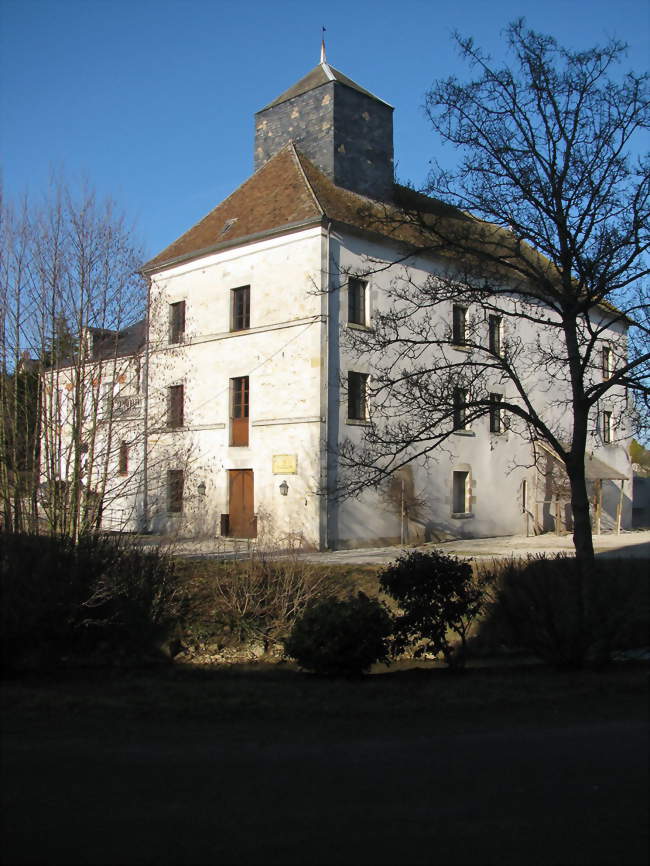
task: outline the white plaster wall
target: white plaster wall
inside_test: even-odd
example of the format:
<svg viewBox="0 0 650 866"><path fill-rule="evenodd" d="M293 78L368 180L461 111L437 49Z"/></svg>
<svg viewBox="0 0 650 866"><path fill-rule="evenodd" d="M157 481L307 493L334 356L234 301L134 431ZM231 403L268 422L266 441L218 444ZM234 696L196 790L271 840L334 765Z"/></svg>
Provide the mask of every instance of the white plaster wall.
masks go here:
<svg viewBox="0 0 650 866"><path fill-rule="evenodd" d="M149 466L153 529L191 534L219 534L220 515L228 512L228 469L253 469L255 508L260 533L299 534L312 546L320 545L321 499L317 494L321 476L323 427L322 398L323 378L321 268L322 231L317 228L215 254L157 275L152 290L152 344L149 380L151 461ZM249 447L230 447L230 378L248 376L250 392ZM183 515L179 517L166 514L165 481L167 468L183 468L186 474ZM250 285L250 330L230 332L231 289ZM166 406L168 386L184 384L184 426L181 430L166 431ZM168 304L186 300L186 333L182 345L167 346ZM297 475L273 475L272 457L281 453L297 457ZM278 488L283 479L290 485L288 497L282 497ZM205 497L198 494L199 483L206 486Z"/></svg>
<svg viewBox="0 0 650 866"><path fill-rule="evenodd" d="M427 462L419 460L412 464L415 493L420 501L417 525L410 528L428 538L455 536L474 537L521 533L527 530L522 504L522 483L527 480L529 508L536 495L537 473L533 470L530 443L512 430L497 434L489 433L489 421L486 417L472 423L471 431L451 435L444 448L437 450ZM401 265L382 269L378 264L396 262L399 254L387 245L373 244L354 235L336 233L332 239L332 270L335 300L333 319L333 333L338 326L343 345L347 314L346 274L368 273L370 314L388 304L387 293L392 281L399 276ZM330 505L329 541L332 546L353 546L399 540L400 527L399 505L387 501L381 493L367 491L360 498ZM521 370L527 392L562 440L567 441L571 435L568 388L562 377L564 371L559 360L553 376L541 376L535 362ZM629 441L624 408L621 404L622 388L604 403L619 406L616 416L617 440L605 447L599 429L599 407L594 412L589 448L600 459L631 476L627 451ZM553 353L554 331L521 319L504 318L502 338L531 345L538 339ZM472 494L472 517L452 518L451 496L452 474L455 469L471 472ZM339 366L330 364L330 385L333 395L349 369L372 374L373 357L352 358L342 347ZM336 411L330 416L338 420L339 440L361 441L364 428L347 423L347 406L344 395ZM621 325L604 329L599 341L614 346L619 364L626 355ZM420 259L410 264L411 279L423 281L436 270L433 263ZM629 525L631 510L631 479L624 484L623 526ZM478 307L468 309L468 318L487 330L487 314ZM609 484L603 505L609 516L602 525L612 525L615 512ZM504 395L504 400L514 398L513 386L495 379L494 391ZM594 354L592 375L597 382L602 375L599 348ZM449 302L448 317L441 327L450 326L452 306ZM334 483L337 469L330 473L330 483Z"/></svg>
<svg viewBox="0 0 650 866"><path fill-rule="evenodd" d="M56 429L49 425L43 438L42 451L44 457L53 446L58 454L58 479L71 480L74 463L73 425L78 415L77 401L84 406L81 426L81 440L89 448L81 461L84 472L81 483L102 495L103 527L107 529L133 531L141 529L143 467L144 463L144 407L141 373L141 357L137 355L99 361L84 361L78 366L49 371L43 375L46 418L52 410L59 413L60 423ZM126 475L119 474L119 452L123 440L129 445L128 471ZM106 396L109 391L113 399L112 411L106 411Z"/></svg>

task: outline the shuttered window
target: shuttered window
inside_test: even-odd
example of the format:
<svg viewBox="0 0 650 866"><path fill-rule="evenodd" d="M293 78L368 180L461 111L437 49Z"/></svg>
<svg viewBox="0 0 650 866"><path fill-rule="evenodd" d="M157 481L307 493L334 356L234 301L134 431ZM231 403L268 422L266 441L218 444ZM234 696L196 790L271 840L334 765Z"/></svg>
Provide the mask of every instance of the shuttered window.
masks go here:
<svg viewBox="0 0 650 866"><path fill-rule="evenodd" d="M129 448L127 442L122 441L120 445L118 464L118 471L120 475L124 476L128 474L129 452Z"/></svg>
<svg viewBox="0 0 650 866"><path fill-rule="evenodd" d="M502 395L497 393L491 393L489 397L490 401L489 420L490 418L490 432L495 433L502 433L502 412L501 407Z"/></svg>
<svg viewBox="0 0 650 866"><path fill-rule="evenodd" d="M495 315L490 315L488 324L489 328L489 348L490 352L496 355L501 355L501 339L502 317Z"/></svg>
<svg viewBox="0 0 650 866"><path fill-rule="evenodd" d="M169 305L169 344L182 342L185 330L185 301L179 301Z"/></svg>
<svg viewBox="0 0 650 866"><path fill-rule="evenodd" d="M453 344L459 346L464 346L466 343L466 314L467 312L465 307L454 305L453 308Z"/></svg>
<svg viewBox="0 0 650 866"><path fill-rule="evenodd" d="M182 511L184 482L184 471L176 469L167 471L167 497L168 511L171 513L178 513Z"/></svg>
<svg viewBox="0 0 650 866"><path fill-rule="evenodd" d="M466 429L466 412L467 390L463 388L455 388L453 394L453 430L462 430Z"/></svg>
<svg viewBox="0 0 650 866"><path fill-rule="evenodd" d="M184 422L184 385L175 385L168 388L168 422L167 427L174 428L182 427Z"/></svg>

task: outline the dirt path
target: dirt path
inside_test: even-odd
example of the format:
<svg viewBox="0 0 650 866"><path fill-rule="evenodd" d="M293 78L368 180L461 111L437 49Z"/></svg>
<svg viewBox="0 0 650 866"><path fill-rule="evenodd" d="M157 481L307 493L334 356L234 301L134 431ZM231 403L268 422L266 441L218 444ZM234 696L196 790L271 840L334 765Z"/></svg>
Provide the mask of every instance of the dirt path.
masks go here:
<svg viewBox="0 0 650 866"><path fill-rule="evenodd" d="M424 550L438 549L452 555L480 560L541 553L553 554L562 553L573 555L574 549L571 535L557 536L552 533L533 537L513 536L478 539L459 539L442 543L429 543L415 549ZM650 530L644 530L594 536L594 546L598 556L650 559ZM391 562L399 556L403 549L398 546L331 551L301 554L309 561L347 565L370 564L383 565ZM168 542L176 554L187 556L232 557L235 550L242 554L247 550L243 541L238 549L234 543L225 548L221 539L180 539ZM160 539L149 539L148 543L165 543Z"/></svg>

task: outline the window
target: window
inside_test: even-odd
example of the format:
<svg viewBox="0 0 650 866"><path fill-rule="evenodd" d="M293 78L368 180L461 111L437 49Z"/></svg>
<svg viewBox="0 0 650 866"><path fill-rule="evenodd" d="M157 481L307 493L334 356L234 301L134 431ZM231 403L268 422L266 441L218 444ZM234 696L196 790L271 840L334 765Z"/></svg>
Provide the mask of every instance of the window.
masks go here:
<svg viewBox="0 0 650 866"><path fill-rule="evenodd" d="M470 512L470 500L469 493L470 487L469 472L465 471L453 471L453 491L452 514L466 514Z"/></svg>
<svg viewBox="0 0 650 866"><path fill-rule="evenodd" d="M467 311L465 307L454 305L453 308L453 332L452 336L453 344L459 346L464 346L466 343L466 315Z"/></svg>
<svg viewBox="0 0 650 866"><path fill-rule="evenodd" d="M611 444L612 438L612 411L604 411L602 414L602 430L603 442L606 444Z"/></svg>
<svg viewBox="0 0 650 866"><path fill-rule="evenodd" d="M167 475L167 507L169 513L178 513L182 512L184 481L184 470L168 470Z"/></svg>
<svg viewBox="0 0 650 866"><path fill-rule="evenodd" d="M168 388L168 411L167 426L170 428L178 428L183 426L184 420L184 385L175 385Z"/></svg>
<svg viewBox="0 0 650 866"><path fill-rule="evenodd" d="M368 375L361 373L348 371L348 420L366 420L367 416L367 385Z"/></svg>
<svg viewBox="0 0 650 866"><path fill-rule="evenodd" d="M453 397L453 430L462 430L466 429L466 412L467 390L463 388L454 388Z"/></svg>
<svg viewBox="0 0 650 866"><path fill-rule="evenodd" d="M607 379L611 378L613 371L613 355L611 347L604 347L602 350L602 371L603 379L607 380Z"/></svg>
<svg viewBox="0 0 650 866"><path fill-rule="evenodd" d="M348 322L359 325L366 325L366 293L367 285L366 281L356 278L350 277L348 284Z"/></svg>
<svg viewBox="0 0 650 866"><path fill-rule="evenodd" d="M114 385L113 382L102 384L102 394L101 407L104 417L108 418L112 415L113 409Z"/></svg>
<svg viewBox="0 0 650 866"><path fill-rule="evenodd" d="M247 330L250 326L250 286L244 286L231 290L231 331Z"/></svg>
<svg viewBox="0 0 650 866"><path fill-rule="evenodd" d="M230 442L231 446L249 446L249 377L238 377L230 380L231 384L231 433Z"/></svg>
<svg viewBox="0 0 650 866"><path fill-rule="evenodd" d="M501 339L502 317L495 315L489 315L488 323L489 333L489 351L494 354L500 356L501 354Z"/></svg>
<svg viewBox="0 0 650 866"><path fill-rule="evenodd" d="M169 343L172 344L182 342L185 331L185 311L186 301L179 301L169 305Z"/></svg>
<svg viewBox="0 0 650 866"><path fill-rule="evenodd" d="M129 451L127 442L122 441L119 448L118 467L118 474L125 477L128 473Z"/></svg>
<svg viewBox="0 0 650 866"><path fill-rule="evenodd" d="M500 404L502 400L502 394L490 393L489 397L490 403L489 413L490 431L492 433L499 433L503 432L502 416L502 412Z"/></svg>

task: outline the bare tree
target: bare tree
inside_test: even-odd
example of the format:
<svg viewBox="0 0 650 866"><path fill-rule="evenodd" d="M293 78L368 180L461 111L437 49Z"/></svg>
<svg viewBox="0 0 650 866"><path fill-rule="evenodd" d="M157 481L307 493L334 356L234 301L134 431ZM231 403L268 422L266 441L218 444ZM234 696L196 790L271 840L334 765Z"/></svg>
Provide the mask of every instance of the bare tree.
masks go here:
<svg viewBox="0 0 650 866"><path fill-rule="evenodd" d="M394 274L386 305L375 312L372 329L347 332L348 350L373 359L368 387L371 422L360 444L344 443L340 459L347 470L347 493L357 491L450 443L452 432L484 415L533 441L544 443L563 463L569 480L576 555L585 561L594 557L584 456L600 419L623 438L629 435L631 392L647 402L649 365L647 288L650 167L648 156L634 159L630 152L650 120L648 75L613 76L626 48L618 42L580 52L564 49L551 37L528 31L520 20L505 31L514 64L498 68L470 40L456 36L457 46L477 77L463 84L453 77L435 84L426 96L426 110L436 133L461 151L456 171L432 170L425 196L398 186L398 201L382 213L383 232L412 240L399 263L368 262L368 271L388 266ZM422 259L435 263L427 276L412 265Z"/></svg>
<svg viewBox="0 0 650 866"><path fill-rule="evenodd" d="M137 452L142 460L142 436L134 412L140 386L140 353L144 344L144 324L133 326L144 315L146 294L143 282L136 271L143 257L124 218L110 201L99 202L91 190L75 193L57 181L38 206L26 201L18 210L6 204L2 209L1 338L0 435L3 451L0 491L5 527L18 531L47 524L49 531L77 536L100 523L102 506L124 495L126 487L138 482L134 464ZM130 473L125 471L125 447L132 446Z"/></svg>

